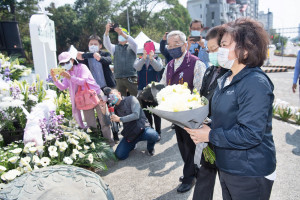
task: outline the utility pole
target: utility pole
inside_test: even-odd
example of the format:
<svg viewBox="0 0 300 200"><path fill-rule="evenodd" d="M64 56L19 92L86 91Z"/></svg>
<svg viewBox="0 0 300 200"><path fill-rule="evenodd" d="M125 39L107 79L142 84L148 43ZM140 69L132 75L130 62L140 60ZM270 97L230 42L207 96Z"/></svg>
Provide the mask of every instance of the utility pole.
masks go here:
<svg viewBox="0 0 300 200"><path fill-rule="evenodd" d="M127 8L127 18L128 32L130 36L130 25L129 20L128 7Z"/></svg>

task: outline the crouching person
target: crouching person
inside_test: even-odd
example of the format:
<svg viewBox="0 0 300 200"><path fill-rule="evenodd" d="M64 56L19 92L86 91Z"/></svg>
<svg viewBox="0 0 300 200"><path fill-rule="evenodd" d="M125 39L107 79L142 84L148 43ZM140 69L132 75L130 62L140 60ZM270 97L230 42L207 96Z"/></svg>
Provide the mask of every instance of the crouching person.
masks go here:
<svg viewBox="0 0 300 200"><path fill-rule="evenodd" d="M132 96L122 97L120 92L117 89L104 88L104 93L109 96L109 102L114 105L115 105L114 110L115 114L111 114L111 120L115 122L123 122L123 129L121 133L123 137L118 146L115 152L117 158L121 160L126 159L129 155L130 151L134 149L136 144L141 141L147 141L147 154L153 157L154 153L154 147L159 137L157 132L151 128L149 123L143 111L140 106L139 102L136 97Z"/></svg>

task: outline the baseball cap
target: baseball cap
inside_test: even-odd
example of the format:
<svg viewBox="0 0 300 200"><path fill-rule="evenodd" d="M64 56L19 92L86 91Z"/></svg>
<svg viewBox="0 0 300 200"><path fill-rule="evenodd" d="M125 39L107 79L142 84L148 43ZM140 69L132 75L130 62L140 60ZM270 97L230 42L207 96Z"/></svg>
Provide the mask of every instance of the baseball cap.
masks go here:
<svg viewBox="0 0 300 200"><path fill-rule="evenodd" d="M58 56L59 64L67 62L72 58L71 54L68 52L63 52Z"/></svg>

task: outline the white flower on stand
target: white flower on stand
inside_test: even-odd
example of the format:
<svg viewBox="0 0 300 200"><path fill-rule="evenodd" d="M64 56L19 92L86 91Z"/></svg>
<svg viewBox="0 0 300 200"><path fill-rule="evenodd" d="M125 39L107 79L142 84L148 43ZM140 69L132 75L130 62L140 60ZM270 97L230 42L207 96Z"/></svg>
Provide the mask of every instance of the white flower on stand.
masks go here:
<svg viewBox="0 0 300 200"><path fill-rule="evenodd" d="M69 165L70 165L74 162L73 161L70 157L65 157L63 160L63 162Z"/></svg>
<svg viewBox="0 0 300 200"><path fill-rule="evenodd" d="M52 158L58 157L58 153L55 151L51 151L50 153L49 151L49 156Z"/></svg>
<svg viewBox="0 0 300 200"><path fill-rule="evenodd" d="M51 160L49 159L51 158L46 157L42 157L44 158L41 158L40 162L43 167L45 167L49 165Z"/></svg>
<svg viewBox="0 0 300 200"><path fill-rule="evenodd" d="M59 144L59 148L60 152L64 152L68 147L68 144L64 141L65 142L60 142Z"/></svg>
<svg viewBox="0 0 300 200"><path fill-rule="evenodd" d="M54 151L55 153L57 151L57 147L55 146L49 146L48 149L49 153L50 152Z"/></svg>
<svg viewBox="0 0 300 200"><path fill-rule="evenodd" d="M10 152L16 155L18 155L22 152L22 148L15 148L17 149L10 150Z"/></svg>
<svg viewBox="0 0 300 200"><path fill-rule="evenodd" d="M93 162L93 155L91 154L89 154L88 157L89 162L92 164Z"/></svg>
<svg viewBox="0 0 300 200"><path fill-rule="evenodd" d="M35 147L30 147L29 150L30 153L33 154L37 151L37 148Z"/></svg>
<svg viewBox="0 0 300 200"><path fill-rule="evenodd" d="M41 163L39 162L41 162L39 157L35 155L32 157L32 161L37 165L41 165Z"/></svg>

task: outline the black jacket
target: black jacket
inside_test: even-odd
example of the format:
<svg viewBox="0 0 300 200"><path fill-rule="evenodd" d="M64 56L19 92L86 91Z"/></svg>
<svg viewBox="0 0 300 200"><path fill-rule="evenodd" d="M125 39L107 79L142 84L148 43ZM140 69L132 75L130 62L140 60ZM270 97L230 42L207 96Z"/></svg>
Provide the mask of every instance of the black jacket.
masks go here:
<svg viewBox="0 0 300 200"><path fill-rule="evenodd" d="M114 76L109 66L112 62L111 55L109 52L101 51L99 52L98 52L101 56L101 58L99 62L101 62L103 69L103 71L106 83L108 87L113 88L116 86L116 82L115 81ZM79 62L83 63L88 66L89 69L88 59L84 59L84 60Z"/></svg>
<svg viewBox="0 0 300 200"><path fill-rule="evenodd" d="M206 97L209 101L209 113L208 117L210 117L211 113L211 100L218 83L217 84L217 79L223 76L228 70L228 69L223 68L219 68L219 73L215 78L212 83L213 84L210 84L212 80L213 76L215 70L218 70L218 67L214 66L210 66L210 67L206 69L203 79L202 86L200 90L200 95Z"/></svg>

